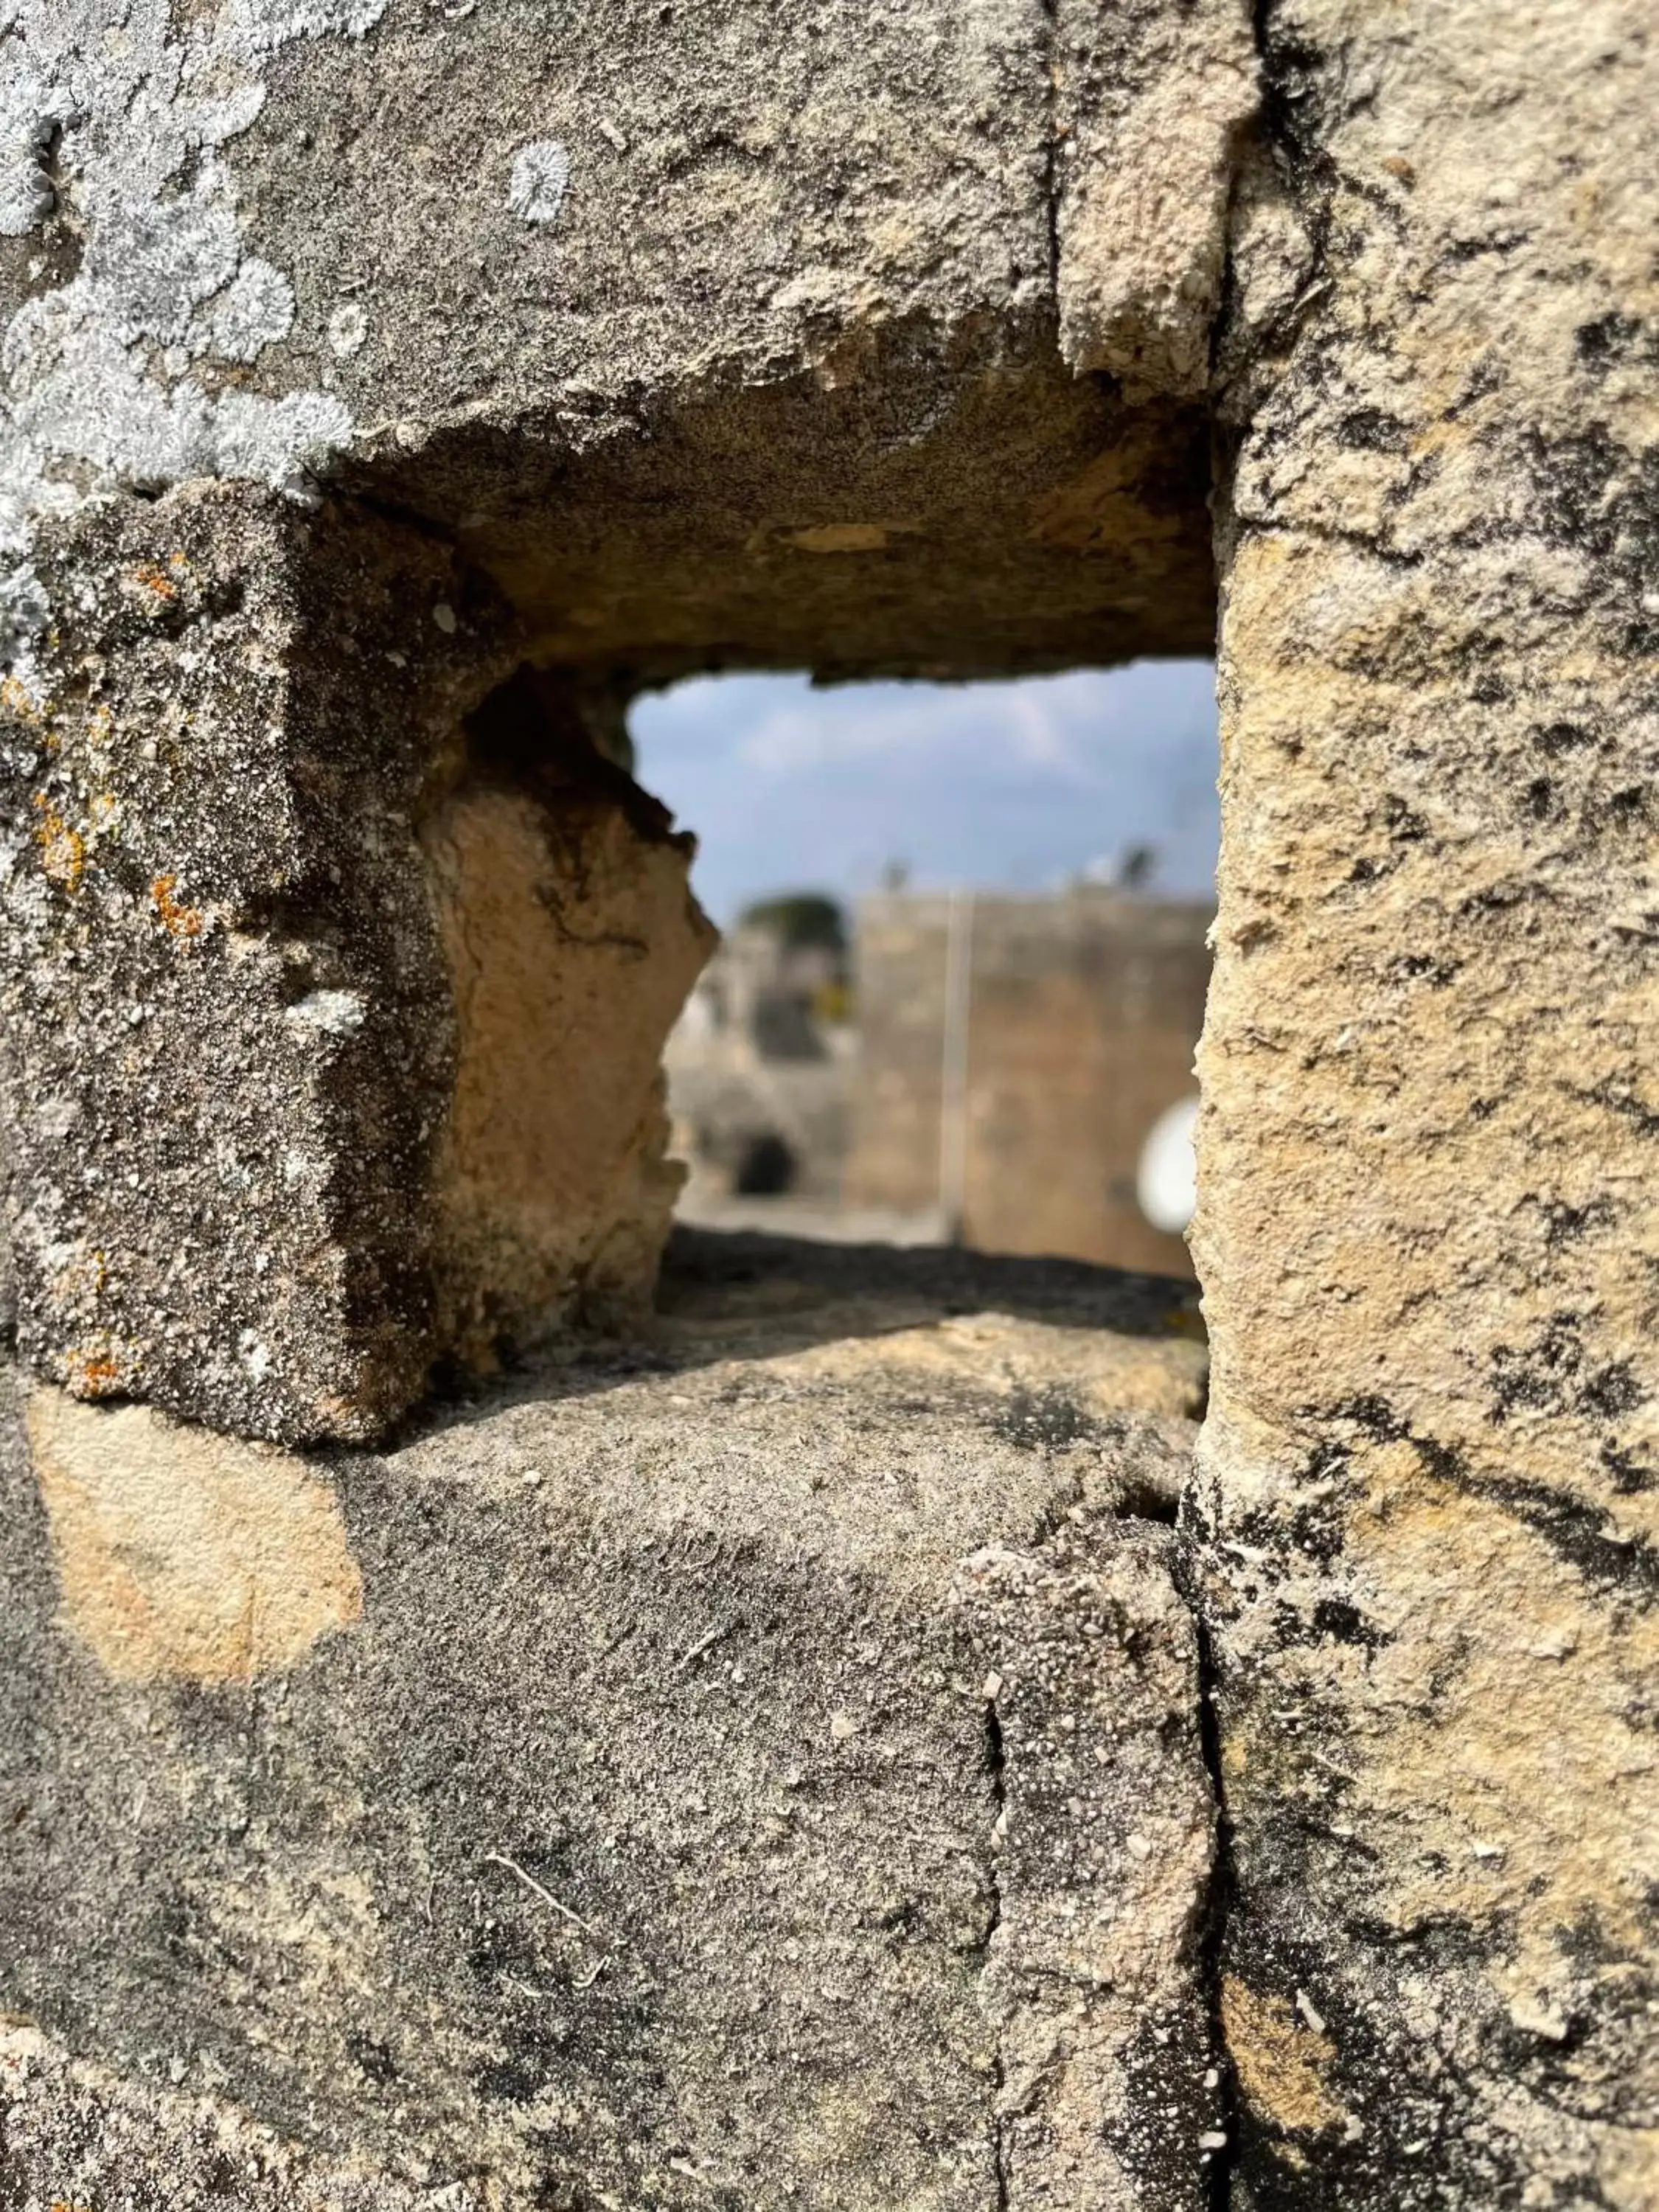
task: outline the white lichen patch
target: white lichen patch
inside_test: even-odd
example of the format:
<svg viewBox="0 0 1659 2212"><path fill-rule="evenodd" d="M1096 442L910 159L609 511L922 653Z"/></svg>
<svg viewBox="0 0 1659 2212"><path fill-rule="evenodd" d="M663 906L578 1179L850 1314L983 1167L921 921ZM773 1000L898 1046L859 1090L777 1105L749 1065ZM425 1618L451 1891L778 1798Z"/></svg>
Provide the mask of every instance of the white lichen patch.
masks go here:
<svg viewBox="0 0 1659 2212"><path fill-rule="evenodd" d="M315 1030L337 1036L348 1036L362 1025L366 1010L362 994L349 990L324 989L311 993L288 1009L285 1018L295 1028Z"/></svg>
<svg viewBox="0 0 1659 2212"><path fill-rule="evenodd" d="M286 273L250 250L239 219L237 187L222 149L258 118L266 96L259 70L267 57L294 40L330 34L361 36L380 17L387 0L231 0L217 16L173 22L167 0L131 0L117 12L55 0L17 0L0 18L0 235L21 236L49 217L64 193L84 243L79 269L66 283L23 302L0 337L0 658L28 681L28 645L49 615L29 555L37 521L125 487L154 489L196 477L243 477L302 495L313 471L351 436L351 419L342 402L319 390L270 397L201 375L215 363L248 365L293 329L295 299Z"/></svg>
<svg viewBox="0 0 1659 2212"><path fill-rule="evenodd" d="M247 52L261 54L272 52L298 38L315 38L330 33L360 37L374 27L384 13L388 0L232 0L223 19L224 40Z"/></svg>
<svg viewBox="0 0 1659 2212"><path fill-rule="evenodd" d="M16 42L9 40L0 55L0 236L25 236L54 211L57 193L46 164L53 137L71 116L70 102L63 89L45 78Z"/></svg>
<svg viewBox="0 0 1659 2212"><path fill-rule="evenodd" d="M269 262L254 256L243 261L228 288L212 304L205 315L214 352L237 362L252 362L265 345L283 340L292 328L295 309L294 290L286 276Z"/></svg>
<svg viewBox="0 0 1659 2212"><path fill-rule="evenodd" d="M507 201L511 211L529 224L550 225L558 217L570 179L570 157L565 147L555 139L532 142L520 148L514 160Z"/></svg>
<svg viewBox="0 0 1659 2212"><path fill-rule="evenodd" d="M364 309L354 301L341 303L330 315L326 327L326 337L331 349L337 357L348 358L360 350L368 337L368 322Z"/></svg>

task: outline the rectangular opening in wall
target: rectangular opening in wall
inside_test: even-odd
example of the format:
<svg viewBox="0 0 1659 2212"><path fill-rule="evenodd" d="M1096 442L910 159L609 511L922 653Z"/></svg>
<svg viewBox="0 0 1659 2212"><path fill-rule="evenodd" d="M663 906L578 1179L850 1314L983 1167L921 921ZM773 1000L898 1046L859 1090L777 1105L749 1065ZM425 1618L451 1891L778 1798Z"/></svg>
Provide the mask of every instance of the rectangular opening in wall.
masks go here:
<svg viewBox="0 0 1659 2212"><path fill-rule="evenodd" d="M854 1241L961 1242L987 1251L1053 1255L1189 1276L1182 1231L1191 1206L1192 1063L1203 1012L1218 830L1213 665L1177 659L977 684L878 682L815 689L805 675L704 676L638 698L629 716L639 776L700 839L692 884L725 936L671 1038L667 1057L675 1151L691 1170L679 1213L688 1222Z"/></svg>

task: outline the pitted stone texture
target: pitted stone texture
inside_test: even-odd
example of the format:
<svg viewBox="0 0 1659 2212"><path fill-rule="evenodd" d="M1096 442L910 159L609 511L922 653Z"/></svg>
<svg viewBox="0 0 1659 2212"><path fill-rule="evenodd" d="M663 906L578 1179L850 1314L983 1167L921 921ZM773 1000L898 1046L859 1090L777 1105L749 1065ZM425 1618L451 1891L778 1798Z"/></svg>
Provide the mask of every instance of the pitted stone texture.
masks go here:
<svg viewBox="0 0 1659 2212"><path fill-rule="evenodd" d="M1170 1556L1163 1534L1103 1542L1098 1508L1076 1503L1040 1547L981 1547L958 1569L955 1596L995 1726L995 1776L1000 1798L997 1924L990 1935L984 1994L1000 2036L1001 2154L1009 2203L1080 2206L1208 2200L1206 2186L1226 2130L1213 2125L1219 2101L1204 2079L1215 2061L1208 2008L1194 2001L1207 1911L1212 1843L1187 1609L1172 1583L1147 1568ZM1187 1787L1174 1784L1171 1754L1185 1754ZM1171 1669L1171 1649L1188 1656Z"/></svg>
<svg viewBox="0 0 1659 2212"><path fill-rule="evenodd" d="M469 715L514 664L515 633L491 589L441 544L379 519L210 487L97 510L55 537L43 570L70 609L33 671L0 697L9 818L4 896L15 957L2 994L20 1346L30 1364L86 1398L133 1396L244 1434L282 1440L374 1437L421 1394L440 1356L493 1359L499 1340L647 1307L675 1190L657 1068L662 1042L714 935L685 888L691 842L573 726L532 727L528 764L477 758ZM460 829L493 805L512 824L507 848L467 845Z"/></svg>
<svg viewBox="0 0 1659 2212"><path fill-rule="evenodd" d="M6 2203L25 2209L114 2204L125 2212L194 2212L200 2207L233 2203L242 2212L471 2212L470 2191L441 2193L392 2182L385 2173L308 2155L293 2140L252 2121L229 2100L190 2087L143 2081L73 2058L62 2045L28 2024L0 2021L0 2189Z"/></svg>
<svg viewBox="0 0 1659 2212"><path fill-rule="evenodd" d="M1200 1256L1217 1364L1206 1444L1227 1793L1237 1844L1227 2009L1252 2129L1243 2166L1255 2202L1277 2207L1650 2206L1659 2193L1659 2051L1652 1973L1659 1796L1651 1735L1659 1382L1652 1325L1654 1079L1655 471L1651 128L1659 71L1650 12L1620 0L1500 11L1298 0L1266 11L1269 139L1237 205L1237 301L1221 349L1224 428L1237 456L1224 533L1224 836L1216 972L1205 1045Z"/></svg>
<svg viewBox="0 0 1659 2212"><path fill-rule="evenodd" d="M927 1362L917 1266L877 1290L912 1317L884 1367L814 1285L750 1257L734 1282L708 1244L655 1367L568 1364L521 1377L393 1455L310 1466L336 1492L363 1588L360 1618L241 1681L111 1677L59 1601L32 1483L11 1435L0 1796L10 1841L0 1869L0 2008L33 2019L73 2066L32 2045L0 2089L22 2108L0 2131L15 2191L160 2207L169 2175L258 2155L246 2201L298 2210L322 2202L589 2204L983 2208L1069 2204L1198 2212L1209 2020L1197 1960L1212 1813L1197 1742L1194 1628L1171 1584L1172 1530L1114 1515L1114 1500L1181 1480L1192 1433L1179 1419L1073 1406L1042 1437L1010 1422L1042 1389L1041 1270L977 1281L977 1370ZM1108 1283L1137 1341L1168 1346L1173 1403L1188 1347ZM950 1261L932 1288L934 1327L969 1283ZM753 1334L763 1289L784 1322L766 1349ZM1030 1309L1000 1334L995 1297Z"/></svg>
<svg viewBox="0 0 1659 2212"><path fill-rule="evenodd" d="M447 1092L453 1047L441 962L412 859L410 824L439 741L493 672L468 633L446 637L433 611L464 597L448 551L411 535L211 489L102 509L54 538L42 569L68 608L33 695L16 682L6 690L7 912L15 957L3 984L20 1341L25 1358L83 1395L136 1395L257 1436L370 1433L419 1387L429 1354L420 1200L431 1117Z"/></svg>
<svg viewBox="0 0 1659 2212"><path fill-rule="evenodd" d="M1041 0L824 0L778 12L726 0L435 8L421 0L235 0L207 10L137 0L113 33L93 13L23 0L0 35L0 283L9 405L0 431L0 654L14 670L15 792L32 820L20 867L29 972L15 990L21 1339L30 1362L88 1393L123 1391L249 1436L368 1439L416 1399L432 1358L641 1304L673 1193L659 1107L638 1064L705 940L661 838L633 842L611 813L585 847L533 865L544 809L493 822L526 896L456 927L453 872L436 886L441 944L409 822L482 690L525 660L619 713L641 685L733 665L969 678L1209 649L1215 613L1201 362L1216 299L1232 137L1250 91L1238 15L1221 0L1058 12ZM565 1068L584 1068L521 1143L498 1141L530 1052L498 1049L504 954L556 935L570 970L508 1010ZM568 924L574 876L606 884L580 953ZM433 1152L486 1097L487 1141ZM169 568L175 551L220 596L210 609ZM216 764L192 749L209 727L235 740ZM323 495L350 526L283 510ZM166 783L167 820L146 826L143 805Z"/></svg>

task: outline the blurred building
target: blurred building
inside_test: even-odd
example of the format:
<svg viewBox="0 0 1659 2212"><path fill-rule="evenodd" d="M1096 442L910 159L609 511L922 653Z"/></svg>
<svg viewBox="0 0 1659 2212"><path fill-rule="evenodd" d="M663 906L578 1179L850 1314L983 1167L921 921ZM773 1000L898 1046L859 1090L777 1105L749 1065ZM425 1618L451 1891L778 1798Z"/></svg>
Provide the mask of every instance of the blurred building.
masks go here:
<svg viewBox="0 0 1659 2212"><path fill-rule="evenodd" d="M694 1212L721 1199L792 1197L832 1206L838 1201L846 1152L850 1091L848 1067L855 1042L847 1019L847 953L840 936L802 939L781 925L775 910L762 909L728 932L692 994L665 1052L676 1152L692 1170L683 1211Z"/></svg>
<svg viewBox="0 0 1659 2212"><path fill-rule="evenodd" d="M721 1220L738 1202L777 1200L776 1225L820 1234L953 1236L987 1251L1070 1255L1135 1269L1191 1276L1185 1242L1147 1219L1137 1195L1137 1172L1155 1125L1195 1088L1192 1068L1209 973L1208 905L1087 884L1054 896L884 892L859 905L850 957L833 942L793 943L775 914L733 929L698 985L666 1053L677 1149L693 1166L684 1210L695 1219Z"/></svg>
<svg viewBox="0 0 1659 2212"><path fill-rule="evenodd" d="M1170 901L1117 889L1085 885L1055 896L882 895L865 900L857 912L854 991L860 1031L842 1198L850 1207L897 1209L937 1206L965 1243L991 1251L1071 1255L1128 1267L1191 1276L1191 1262L1182 1238L1147 1222L1137 1200L1137 1170L1147 1139L1166 1109L1196 1089L1192 1070L1209 975L1208 903Z"/></svg>

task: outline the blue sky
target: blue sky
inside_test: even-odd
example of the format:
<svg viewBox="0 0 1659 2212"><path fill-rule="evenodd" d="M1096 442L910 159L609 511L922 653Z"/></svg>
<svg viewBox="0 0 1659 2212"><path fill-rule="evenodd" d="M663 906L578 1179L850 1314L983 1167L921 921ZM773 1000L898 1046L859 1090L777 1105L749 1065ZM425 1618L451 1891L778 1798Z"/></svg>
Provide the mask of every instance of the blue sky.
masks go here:
<svg viewBox="0 0 1659 2212"><path fill-rule="evenodd" d="M750 898L785 890L823 890L848 899L877 886L889 862L906 863L913 886L1051 890L1140 842L1158 848L1153 889L1207 896L1212 888L1218 823L1213 668L1207 661L1147 662L1120 669L968 686L886 683L812 690L805 676L753 675L699 678L637 702L631 713L639 776L701 840L693 882L711 916L724 924Z"/></svg>

